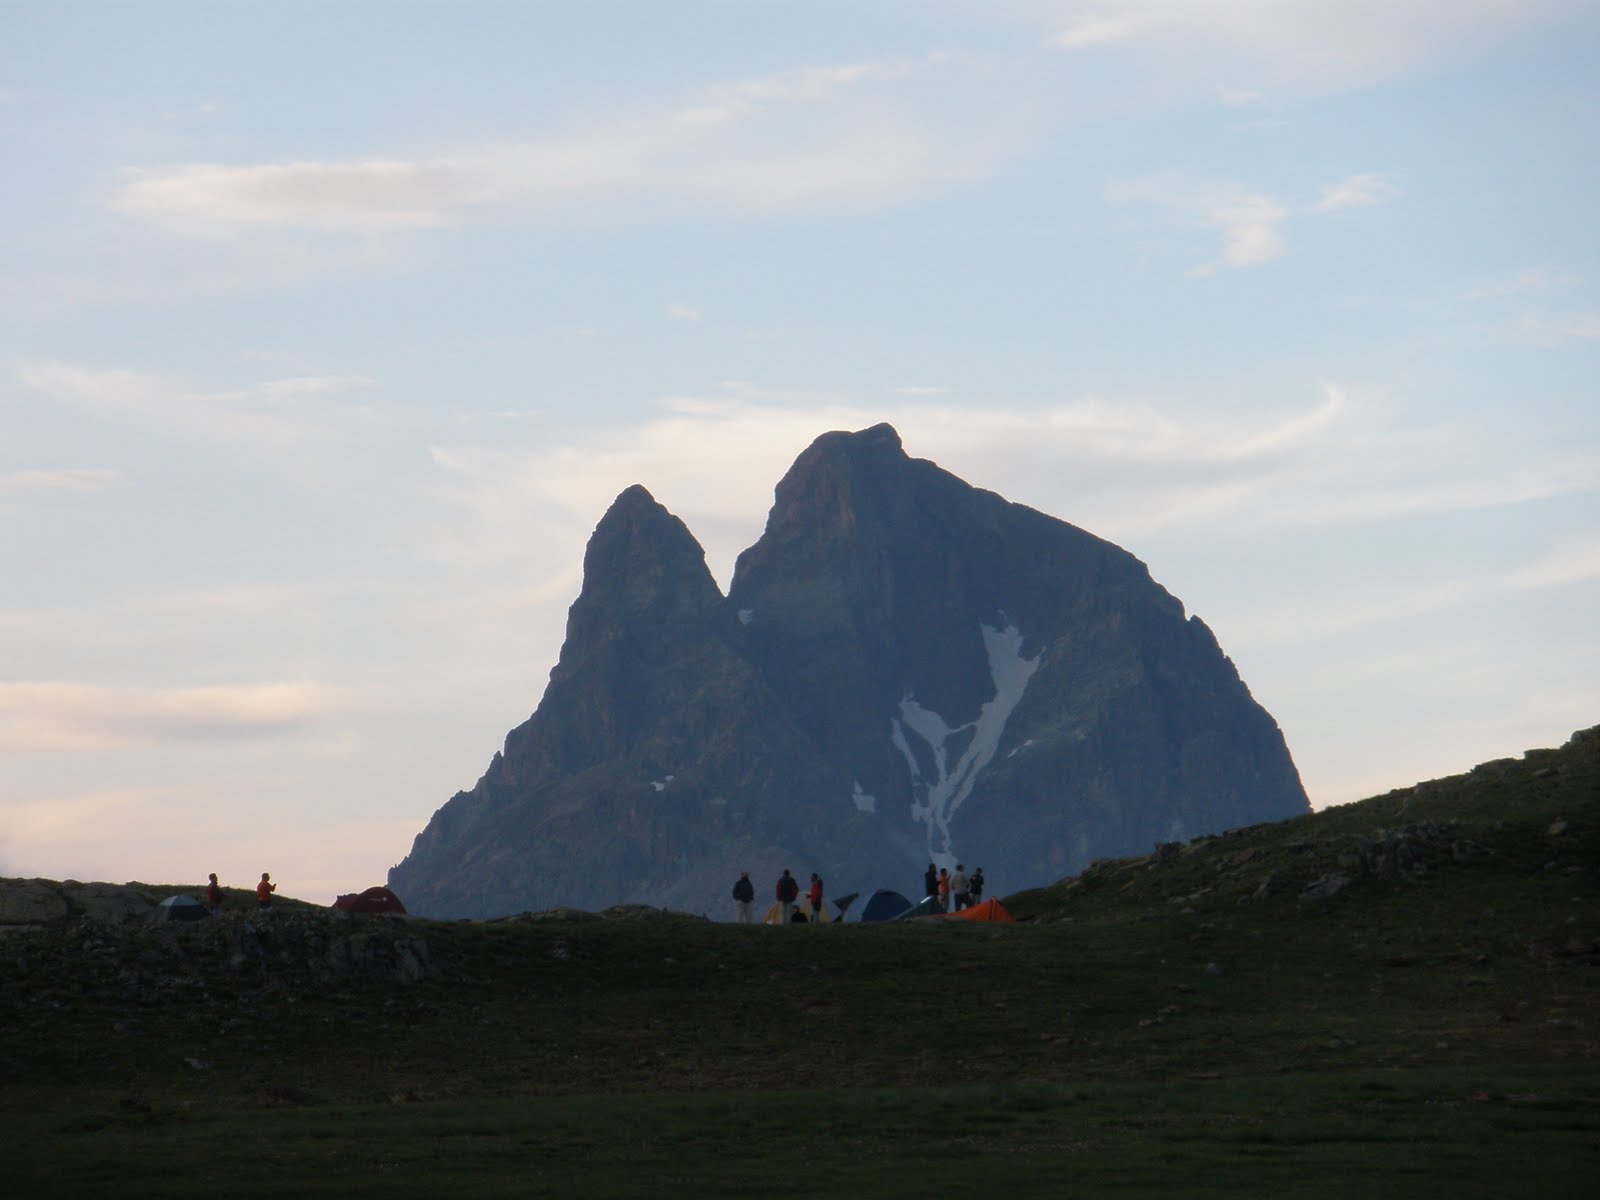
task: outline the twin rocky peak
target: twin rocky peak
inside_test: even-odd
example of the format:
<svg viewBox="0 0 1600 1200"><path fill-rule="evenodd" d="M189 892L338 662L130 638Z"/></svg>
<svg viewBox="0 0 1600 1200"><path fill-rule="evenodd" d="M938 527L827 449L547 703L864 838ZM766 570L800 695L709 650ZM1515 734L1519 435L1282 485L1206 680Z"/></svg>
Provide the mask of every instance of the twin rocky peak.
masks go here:
<svg viewBox="0 0 1600 1200"><path fill-rule="evenodd" d="M479 782L441 807L388 880L413 912L439 917L484 917L567 906L594 909L630 902L724 916L731 883L746 869L765 897L782 870L823 875L830 895L888 887L916 897L927 864L982 866L995 895L1073 875L1095 858L1148 852L1154 844L1306 813L1308 801L1277 724L1253 699L1213 636L1126 551L1068 524L974 487L927 461L908 458L893 428L820 436L780 481L763 536L739 556L728 596L722 596L689 529L637 485L622 492L593 533L559 661L534 715L511 732Z"/></svg>

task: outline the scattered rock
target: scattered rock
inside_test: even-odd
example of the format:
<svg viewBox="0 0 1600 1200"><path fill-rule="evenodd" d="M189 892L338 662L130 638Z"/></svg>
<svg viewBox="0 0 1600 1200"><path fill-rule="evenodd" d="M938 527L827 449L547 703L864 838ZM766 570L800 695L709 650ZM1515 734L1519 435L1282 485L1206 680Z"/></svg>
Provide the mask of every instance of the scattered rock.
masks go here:
<svg viewBox="0 0 1600 1200"><path fill-rule="evenodd" d="M1314 903L1329 899L1343 892L1352 882L1350 876L1338 871L1323 875L1300 892L1299 899L1300 903Z"/></svg>

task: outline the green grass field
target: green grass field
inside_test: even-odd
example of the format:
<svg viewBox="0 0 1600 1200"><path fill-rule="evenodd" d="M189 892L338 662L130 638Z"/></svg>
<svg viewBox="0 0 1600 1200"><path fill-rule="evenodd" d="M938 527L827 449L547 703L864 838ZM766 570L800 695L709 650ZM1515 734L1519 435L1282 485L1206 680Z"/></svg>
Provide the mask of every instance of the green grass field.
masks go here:
<svg viewBox="0 0 1600 1200"><path fill-rule="evenodd" d="M922 1197L956 1188L1029 1196L1589 1196L1600 1164L1600 747L1589 741L1335 810L1094 867L1073 881L1006 898L1023 923L749 928L661 914L648 919L515 919L485 923L343 918L293 903L264 921L240 898L226 918L186 927L76 923L0 940L0 1117L7 1131L0 1195L165 1196L745 1195L773 1187L814 1196Z"/></svg>
<svg viewBox="0 0 1600 1200"><path fill-rule="evenodd" d="M231 1196L741 1196L778 1187L815 1196L921 1197L954 1188L1028 1196L1307 1196L1588 1197L1600 1162L1600 1089L1591 1070L1550 1068L1539 1070L1401 1070L1134 1084L1003 1084L967 1087L549 1097L403 1104L262 1108L210 1090L142 1112L122 1112L113 1093L93 1092L68 1105L58 1092L24 1113L6 1112L12 1195Z"/></svg>

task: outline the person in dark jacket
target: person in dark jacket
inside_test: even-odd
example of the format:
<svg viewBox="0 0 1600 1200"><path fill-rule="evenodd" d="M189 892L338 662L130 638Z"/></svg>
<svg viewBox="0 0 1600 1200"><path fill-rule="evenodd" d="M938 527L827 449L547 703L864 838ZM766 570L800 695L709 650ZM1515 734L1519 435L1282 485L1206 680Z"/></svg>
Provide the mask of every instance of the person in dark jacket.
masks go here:
<svg viewBox="0 0 1600 1200"><path fill-rule="evenodd" d="M970 902L972 906L976 906L981 902L985 884L983 871L982 867L976 867L969 880L969 886Z"/></svg>
<svg viewBox="0 0 1600 1200"><path fill-rule="evenodd" d="M780 913L780 923L786 925L790 923L799 890L798 884L791 874L789 869L785 868L777 884L776 897L781 906Z"/></svg>
<svg viewBox="0 0 1600 1200"><path fill-rule="evenodd" d="M754 889L747 872L742 872L739 880L733 885L732 894L736 907L735 922L746 924L752 923L752 903L754 899Z"/></svg>
<svg viewBox="0 0 1600 1200"><path fill-rule="evenodd" d="M938 873L934 864L930 863L924 877L925 897L936 897L939 893Z"/></svg>

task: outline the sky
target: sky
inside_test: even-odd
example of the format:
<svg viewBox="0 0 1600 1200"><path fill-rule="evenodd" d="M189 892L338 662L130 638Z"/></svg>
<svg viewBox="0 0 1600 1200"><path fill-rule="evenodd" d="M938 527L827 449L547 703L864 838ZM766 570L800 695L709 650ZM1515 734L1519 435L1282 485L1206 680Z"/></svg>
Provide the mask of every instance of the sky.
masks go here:
<svg viewBox="0 0 1600 1200"><path fill-rule="evenodd" d="M959 2L195 3L2 0L0 31L0 876L247 885L269 870L285 894L321 902L381 881L442 802L471 784L539 700L559 651L588 536L616 494L638 482L690 526L724 589L737 552L760 536L777 479L818 434L892 422L910 454L1118 543L1209 626L1284 733L1315 807L1339 804L1561 741L1600 720L1600 8L1594 0L994 0Z"/></svg>

